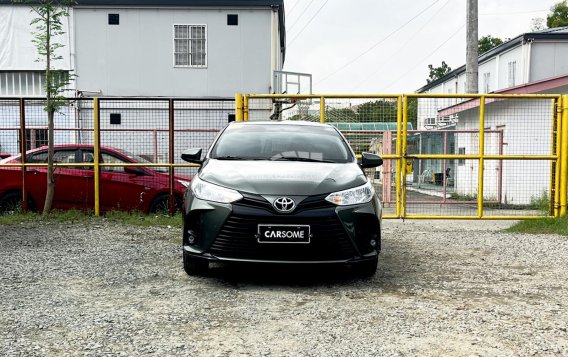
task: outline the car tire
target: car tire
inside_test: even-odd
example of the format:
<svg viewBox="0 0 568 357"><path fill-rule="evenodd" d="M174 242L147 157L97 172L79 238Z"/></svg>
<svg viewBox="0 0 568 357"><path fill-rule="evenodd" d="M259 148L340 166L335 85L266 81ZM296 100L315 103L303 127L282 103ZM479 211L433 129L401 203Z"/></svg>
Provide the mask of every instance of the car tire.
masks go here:
<svg viewBox="0 0 568 357"><path fill-rule="evenodd" d="M23 212L22 203L22 197L21 192L12 191L5 194L0 198L0 214L15 214ZM28 203L28 211L34 211L35 209L33 202L29 197L27 201Z"/></svg>
<svg viewBox="0 0 568 357"><path fill-rule="evenodd" d="M162 213L169 214L169 194L161 194L155 198L152 202L149 207L149 213ZM176 212L181 210L182 204L182 200L179 196L175 196L175 204L174 204Z"/></svg>
<svg viewBox="0 0 568 357"><path fill-rule="evenodd" d="M353 267L356 273L359 277L366 278L370 278L376 273L378 265L378 257L375 257L375 258L361 262L355 264Z"/></svg>
<svg viewBox="0 0 568 357"><path fill-rule="evenodd" d="M209 267L209 263L207 260L198 258L191 255L184 250L183 253L183 264L185 272L190 276L197 276L204 275L207 271Z"/></svg>

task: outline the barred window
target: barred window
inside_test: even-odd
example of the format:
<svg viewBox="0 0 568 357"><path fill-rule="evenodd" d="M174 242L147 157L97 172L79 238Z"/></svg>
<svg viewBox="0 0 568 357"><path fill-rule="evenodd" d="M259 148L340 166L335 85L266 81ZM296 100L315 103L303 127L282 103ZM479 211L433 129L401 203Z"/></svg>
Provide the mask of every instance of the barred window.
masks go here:
<svg viewBox="0 0 568 357"><path fill-rule="evenodd" d="M45 91L46 79L44 71L0 71L0 97L45 97ZM54 81L66 84L62 89L64 96L71 87L67 84L69 81L69 72L61 70L52 70L51 74Z"/></svg>
<svg viewBox="0 0 568 357"><path fill-rule="evenodd" d="M487 72L483 74L483 93L490 93L491 89L491 73L489 72Z"/></svg>
<svg viewBox="0 0 568 357"><path fill-rule="evenodd" d="M45 91L44 87L45 83L45 73L38 71L27 71L23 72L9 71L0 71L0 96L10 97L11 96L15 97L26 96L45 96Z"/></svg>
<svg viewBox="0 0 568 357"><path fill-rule="evenodd" d="M516 85L516 61L512 61L508 62L508 87L512 87Z"/></svg>
<svg viewBox="0 0 568 357"><path fill-rule="evenodd" d="M39 148L39 147L48 145L48 128L36 128L34 129L26 129L26 151L32 149ZM18 148L21 148L21 136L18 130Z"/></svg>
<svg viewBox="0 0 568 357"><path fill-rule="evenodd" d="M205 25L174 25L174 66L179 67L207 67L206 48L206 41L207 33Z"/></svg>

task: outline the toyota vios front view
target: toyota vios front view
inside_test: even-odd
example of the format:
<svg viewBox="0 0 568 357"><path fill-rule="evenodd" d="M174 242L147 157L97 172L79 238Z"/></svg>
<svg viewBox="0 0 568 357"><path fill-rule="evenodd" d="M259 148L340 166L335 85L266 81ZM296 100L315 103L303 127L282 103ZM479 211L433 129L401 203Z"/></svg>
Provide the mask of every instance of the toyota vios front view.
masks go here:
<svg viewBox="0 0 568 357"><path fill-rule="evenodd" d="M307 264L316 263L343 263L353 266L360 275L369 276L375 274L381 243L381 205L372 186L362 169L382 165L382 158L365 152L359 162L343 136L333 126L291 121L285 122L261 122L231 123L219 135L203 159L201 149L189 149L181 157L186 161L202 165L186 192L184 201L183 256L184 269L190 275L204 273L210 261Z"/></svg>

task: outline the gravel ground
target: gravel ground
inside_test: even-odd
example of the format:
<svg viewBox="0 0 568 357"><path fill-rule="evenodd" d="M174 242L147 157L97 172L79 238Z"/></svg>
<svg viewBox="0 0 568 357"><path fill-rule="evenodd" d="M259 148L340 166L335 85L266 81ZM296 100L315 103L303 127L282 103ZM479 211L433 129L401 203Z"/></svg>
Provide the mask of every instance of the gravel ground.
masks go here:
<svg viewBox="0 0 568 357"><path fill-rule="evenodd" d="M4 226L0 238L0 356L88 355L101 356L153 354L158 355L251 356L438 355L517 355L568 356L567 280L568 238L551 235L526 235L501 233L507 222L384 221L383 250L377 275L371 279L357 279L347 268L325 268L234 266L214 265L208 277L187 277L181 267L181 249L178 229L119 226L103 223L70 225L58 223Z"/></svg>

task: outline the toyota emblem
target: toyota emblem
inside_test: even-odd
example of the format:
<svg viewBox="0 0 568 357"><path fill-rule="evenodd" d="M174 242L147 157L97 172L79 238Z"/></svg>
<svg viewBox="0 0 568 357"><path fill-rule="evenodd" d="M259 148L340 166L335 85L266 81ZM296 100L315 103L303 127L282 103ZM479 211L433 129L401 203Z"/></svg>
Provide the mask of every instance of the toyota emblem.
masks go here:
<svg viewBox="0 0 568 357"><path fill-rule="evenodd" d="M286 197L279 197L274 201L273 205L276 210L283 213L288 213L294 210L295 206L295 202L290 198Z"/></svg>

